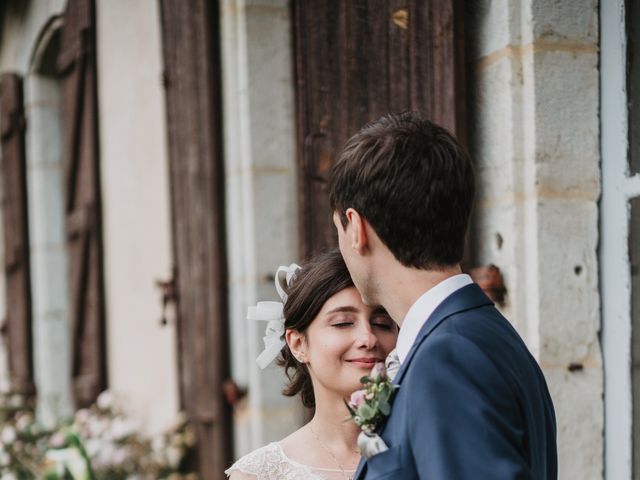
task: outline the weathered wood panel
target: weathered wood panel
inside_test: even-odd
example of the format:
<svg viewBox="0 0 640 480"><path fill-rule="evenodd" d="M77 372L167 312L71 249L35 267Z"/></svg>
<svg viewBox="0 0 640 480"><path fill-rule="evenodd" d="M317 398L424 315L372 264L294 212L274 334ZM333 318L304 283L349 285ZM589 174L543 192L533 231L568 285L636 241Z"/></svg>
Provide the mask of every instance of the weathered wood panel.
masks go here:
<svg viewBox="0 0 640 480"><path fill-rule="evenodd" d="M297 93L301 251L306 258L337 243L330 212L326 187L326 176L336 156L347 139L365 124L389 112L416 110L464 138L464 106L465 102L462 37L462 2L458 0L356 0L345 2L337 0L293 1L295 25L295 46Z"/></svg>
<svg viewBox="0 0 640 480"><path fill-rule="evenodd" d="M32 348L32 334L31 323L32 317L30 279L29 244L25 144L25 120L23 106L23 87L21 77L12 73L7 73L0 76L0 136L2 152L2 187L3 191L2 204L4 239L4 263L7 307L5 325L8 338L9 367L12 388L23 393L34 394Z"/></svg>
<svg viewBox="0 0 640 480"><path fill-rule="evenodd" d="M85 407L94 402L98 394L107 387L107 375L105 339L105 308L103 278L103 257L100 191L95 32L95 13L93 0L69 0L65 12L60 50L57 65L63 88L63 113L66 228L69 265L71 306L72 368L74 397L77 407Z"/></svg>
<svg viewBox="0 0 640 480"><path fill-rule="evenodd" d="M174 257L176 264L176 277L181 401L195 427L198 441L198 460L199 479L222 479L232 457L232 412L223 395L223 383L229 378L227 318L227 297L224 218L224 180L222 146L218 2L199 0L188 2L180 0L161 0L169 142Z"/></svg>

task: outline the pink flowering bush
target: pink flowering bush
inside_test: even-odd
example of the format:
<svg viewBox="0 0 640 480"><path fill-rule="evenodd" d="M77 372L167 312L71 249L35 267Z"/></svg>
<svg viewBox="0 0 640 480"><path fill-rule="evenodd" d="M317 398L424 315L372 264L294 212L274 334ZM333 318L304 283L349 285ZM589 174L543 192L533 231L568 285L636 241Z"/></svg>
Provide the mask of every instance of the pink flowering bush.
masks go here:
<svg viewBox="0 0 640 480"><path fill-rule="evenodd" d="M195 437L185 418L181 416L169 430L163 434L151 438L140 435L137 423L125 415L110 392L103 392L91 408L79 410L71 421L50 430L42 429L34 418L35 405L19 395L13 394L0 394L0 480L46 479L51 480L107 480L196 479L195 473L190 471L188 459L194 454Z"/></svg>

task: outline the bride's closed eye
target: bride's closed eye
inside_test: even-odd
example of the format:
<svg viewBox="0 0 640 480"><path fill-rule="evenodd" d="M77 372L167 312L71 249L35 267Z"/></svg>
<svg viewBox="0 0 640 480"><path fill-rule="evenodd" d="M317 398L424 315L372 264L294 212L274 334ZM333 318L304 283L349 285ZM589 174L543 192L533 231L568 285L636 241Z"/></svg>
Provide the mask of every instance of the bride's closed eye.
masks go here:
<svg viewBox="0 0 640 480"><path fill-rule="evenodd" d="M345 323L332 324L333 327L340 328L345 328L349 327L353 325L353 322L343 322Z"/></svg>
<svg viewBox="0 0 640 480"><path fill-rule="evenodd" d="M353 325L354 323L355 322L351 319L342 317L344 318L338 318L331 321L330 324L332 327L341 328L345 328Z"/></svg>

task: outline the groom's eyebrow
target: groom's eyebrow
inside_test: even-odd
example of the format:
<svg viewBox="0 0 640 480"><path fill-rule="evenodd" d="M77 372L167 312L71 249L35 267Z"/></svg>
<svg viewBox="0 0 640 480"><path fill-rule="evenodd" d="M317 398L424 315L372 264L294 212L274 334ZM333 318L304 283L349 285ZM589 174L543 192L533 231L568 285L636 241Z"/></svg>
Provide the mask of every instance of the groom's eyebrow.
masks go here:
<svg viewBox="0 0 640 480"><path fill-rule="evenodd" d="M388 312L382 306L378 306L372 310L372 315L388 315Z"/></svg>

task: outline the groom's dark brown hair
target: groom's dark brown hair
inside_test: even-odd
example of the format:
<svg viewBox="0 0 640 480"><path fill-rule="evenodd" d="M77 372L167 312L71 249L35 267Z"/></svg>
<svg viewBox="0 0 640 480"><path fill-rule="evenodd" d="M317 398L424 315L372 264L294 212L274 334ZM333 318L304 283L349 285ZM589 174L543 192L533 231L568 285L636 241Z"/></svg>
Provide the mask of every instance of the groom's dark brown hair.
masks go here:
<svg viewBox="0 0 640 480"><path fill-rule="evenodd" d="M412 112L389 114L366 126L348 140L330 172L329 185L332 209L339 214L343 227L347 226L346 209L353 208L369 222L381 240L403 265L423 269L437 269L458 264L462 260L466 233L472 208L475 189L472 163L466 151L449 131Z"/></svg>

